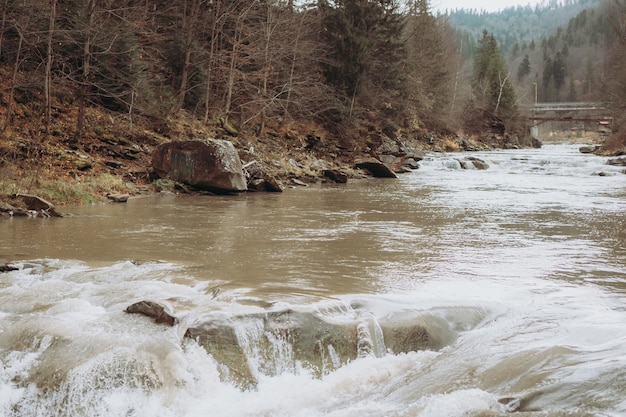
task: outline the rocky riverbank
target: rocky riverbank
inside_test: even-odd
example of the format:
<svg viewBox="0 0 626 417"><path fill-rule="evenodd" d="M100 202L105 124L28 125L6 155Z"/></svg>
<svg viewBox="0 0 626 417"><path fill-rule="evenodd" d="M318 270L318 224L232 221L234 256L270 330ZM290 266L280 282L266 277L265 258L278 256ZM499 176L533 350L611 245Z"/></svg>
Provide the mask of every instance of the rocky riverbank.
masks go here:
<svg viewBox="0 0 626 417"><path fill-rule="evenodd" d="M402 128L387 125L384 120L362 120L349 126L336 126L332 128L311 122L268 125L262 134L230 129L218 122L206 125L191 117L131 124L126 121L115 120L111 115L92 109L87 110L87 124L80 140L74 139L73 113L59 111L50 131L45 134L25 109L17 115L0 140L0 215L49 215L49 208L32 208L19 195L38 196L52 207L67 204L106 202L108 196L123 196L111 201L123 201L125 196L167 191L176 193L215 192L211 187L195 187L193 183L179 180L167 174L154 172L153 155L158 147L170 142L215 139L231 143L246 173L246 186L235 191L279 191L287 187L322 182L343 182L368 176L392 176L419 168L419 161L426 152L452 152L462 150L482 150L496 148L538 146L535 142L489 132L482 137L463 137L450 132L437 132L422 128Z"/></svg>

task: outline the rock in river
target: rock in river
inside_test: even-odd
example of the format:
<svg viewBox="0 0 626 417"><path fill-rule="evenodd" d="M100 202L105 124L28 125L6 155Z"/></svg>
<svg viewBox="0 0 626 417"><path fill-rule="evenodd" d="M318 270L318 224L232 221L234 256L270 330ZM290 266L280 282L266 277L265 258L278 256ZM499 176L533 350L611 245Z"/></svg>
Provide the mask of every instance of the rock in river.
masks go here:
<svg viewBox="0 0 626 417"><path fill-rule="evenodd" d="M288 308L268 311L256 310L233 315L224 315L220 310L194 317L189 315L179 322L160 304L144 300L128 307L125 312L142 314L164 323L186 327L184 336L194 340L208 352L220 365L221 377L246 390L256 385L259 373L269 375L285 366L302 366L319 377L360 357L369 356L380 357L390 353L397 354L429 349L439 349L453 342L457 335L444 319L428 314L389 316L378 321L370 314L334 317L322 314L315 308L304 307L297 309Z"/></svg>
<svg viewBox="0 0 626 417"><path fill-rule="evenodd" d="M367 158L356 162L356 168L364 169L371 173L374 177L383 178L398 178L397 176L389 167L379 160L375 158Z"/></svg>
<svg viewBox="0 0 626 417"><path fill-rule="evenodd" d="M247 183L240 159L232 143L225 140L207 139L203 140L175 141L162 144L157 147L152 156L152 165L155 172L158 176L187 184L195 188L206 190L220 194L247 191Z"/></svg>
<svg viewBox="0 0 626 417"><path fill-rule="evenodd" d="M133 314L141 314L154 319L156 323L161 323L166 324L172 326L176 323L176 319L171 315L165 311L165 307L155 302L149 301L141 301L131 305L126 308L125 312Z"/></svg>
<svg viewBox="0 0 626 417"><path fill-rule="evenodd" d="M107 197L110 201L120 203L127 202L130 196L127 194L107 194L106 198Z"/></svg>
<svg viewBox="0 0 626 417"><path fill-rule="evenodd" d="M40 213L42 217L62 217L56 210L53 204L44 199L40 197L35 195L23 194L16 194L12 196L16 200L21 201L27 210L34 212Z"/></svg>
<svg viewBox="0 0 626 417"><path fill-rule="evenodd" d="M616 158L614 159L610 159L607 161L607 165L618 166L626 166L626 158Z"/></svg>

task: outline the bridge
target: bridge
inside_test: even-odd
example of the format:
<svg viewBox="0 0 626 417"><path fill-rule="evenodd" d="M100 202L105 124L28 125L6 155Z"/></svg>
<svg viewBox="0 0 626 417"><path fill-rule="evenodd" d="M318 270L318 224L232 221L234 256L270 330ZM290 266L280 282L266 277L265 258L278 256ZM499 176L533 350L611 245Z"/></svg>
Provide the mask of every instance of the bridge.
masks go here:
<svg viewBox="0 0 626 417"><path fill-rule="evenodd" d="M594 123L600 133L610 133L611 129L612 117L608 116L608 109L603 103L595 102L562 102L548 103L546 102L522 107L522 110L528 120L532 122L531 127L531 135L537 139L539 131L539 125L548 122L565 122Z"/></svg>
<svg viewBox="0 0 626 417"><path fill-rule="evenodd" d="M523 112L527 114L525 117L540 124L549 121L571 121L594 122L609 121L613 119L607 115L608 109L603 103L595 102L556 102L554 103L536 103L532 105L522 107Z"/></svg>

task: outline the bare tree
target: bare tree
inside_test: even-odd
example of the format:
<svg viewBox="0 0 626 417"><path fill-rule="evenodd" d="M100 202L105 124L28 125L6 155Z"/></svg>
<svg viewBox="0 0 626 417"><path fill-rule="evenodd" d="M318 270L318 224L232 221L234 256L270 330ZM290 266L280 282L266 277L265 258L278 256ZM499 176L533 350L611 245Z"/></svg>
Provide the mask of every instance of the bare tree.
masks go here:
<svg viewBox="0 0 626 417"><path fill-rule="evenodd" d="M17 78L19 73L19 69L22 62L22 50L24 43L24 30L20 25L16 23L14 27L18 34L19 38L17 49L15 55L15 60L13 65L13 69L11 82L11 86L9 92L9 96L7 102L6 114L4 124L1 131L3 131L10 125L13 115L13 107L16 85L17 87Z"/></svg>
<svg viewBox="0 0 626 417"><path fill-rule="evenodd" d="M52 44L53 46L53 35L55 28L56 10L57 0L51 0L47 39L46 57L46 61L44 79L44 90L46 126L46 134L48 132L51 120L51 109L52 97L51 93L52 75L53 51Z"/></svg>
<svg viewBox="0 0 626 417"><path fill-rule="evenodd" d="M497 99L494 111L494 114L497 114L502 99L503 93L510 75L510 73L509 72L503 80L502 76L502 72L498 72L498 78L499 90Z"/></svg>
<svg viewBox="0 0 626 417"><path fill-rule="evenodd" d="M194 37L196 29L201 13L201 7L204 2L203 0L184 0L181 20L182 34L183 38L182 42L183 62L180 79L180 85L178 90L176 103L173 112L175 113L179 111L183 108L188 87L191 68L191 59L195 37Z"/></svg>
<svg viewBox="0 0 626 417"><path fill-rule="evenodd" d="M77 141L81 138L84 126L86 101L88 96L90 71L91 53L92 40L94 25L94 20L96 8L96 0L87 0L84 15L83 29L82 60L82 68L79 86L79 105L75 138Z"/></svg>
<svg viewBox="0 0 626 417"><path fill-rule="evenodd" d="M4 0L2 4L2 14L0 26L0 57L2 56L2 52L3 52L2 48L3 46L4 34L7 22L7 18L8 6L9 0Z"/></svg>

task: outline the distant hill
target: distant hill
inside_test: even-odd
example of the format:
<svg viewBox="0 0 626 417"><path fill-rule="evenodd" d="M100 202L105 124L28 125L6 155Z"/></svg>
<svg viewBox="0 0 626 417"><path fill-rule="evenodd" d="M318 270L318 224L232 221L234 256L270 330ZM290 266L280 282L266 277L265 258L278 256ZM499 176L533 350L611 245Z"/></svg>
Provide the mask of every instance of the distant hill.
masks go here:
<svg viewBox="0 0 626 417"><path fill-rule="evenodd" d="M512 7L493 13L474 10L456 9L438 17L447 20L454 29L461 53L465 62L465 75L470 76L473 63L473 54L484 29L494 36L503 55L511 75L511 80L516 88L518 101L522 103L528 103L536 99L540 101L600 100L601 79L605 60L606 46L610 40L608 0L552 0L535 6Z"/></svg>
<svg viewBox="0 0 626 417"><path fill-rule="evenodd" d="M482 36L482 30L486 29L495 36L501 51L506 55L517 42L521 46L525 44L530 44L533 40L537 42L543 38L548 37L555 32L558 27L567 25L568 21L578 15L582 10L599 6L603 0L551 0L545 1L534 7L528 5L507 8L501 11L488 13L480 10L457 9L449 10L447 14L440 15L440 17L446 16L451 26L461 33L464 38L470 40L470 45L474 45Z"/></svg>

